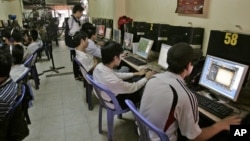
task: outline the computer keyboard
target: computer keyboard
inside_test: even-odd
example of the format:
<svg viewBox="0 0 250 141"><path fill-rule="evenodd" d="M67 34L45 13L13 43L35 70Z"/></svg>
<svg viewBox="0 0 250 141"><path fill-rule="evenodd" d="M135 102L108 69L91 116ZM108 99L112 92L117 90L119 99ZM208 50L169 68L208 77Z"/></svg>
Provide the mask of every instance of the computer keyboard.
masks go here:
<svg viewBox="0 0 250 141"><path fill-rule="evenodd" d="M224 118L232 114L233 113L233 109L224 105L225 104L219 103L217 102L208 98L197 93L195 93L196 96L198 101L199 107L200 107L209 112L220 118Z"/></svg>
<svg viewBox="0 0 250 141"><path fill-rule="evenodd" d="M132 56L128 56L124 58L126 60L138 66L144 65L148 64L147 63L140 60Z"/></svg>

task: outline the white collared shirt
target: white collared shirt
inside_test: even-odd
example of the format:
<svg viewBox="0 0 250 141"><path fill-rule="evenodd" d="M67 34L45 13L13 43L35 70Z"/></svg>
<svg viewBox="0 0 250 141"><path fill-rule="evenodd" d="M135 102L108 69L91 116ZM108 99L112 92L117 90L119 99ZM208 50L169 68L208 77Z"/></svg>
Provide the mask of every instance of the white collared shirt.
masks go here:
<svg viewBox="0 0 250 141"><path fill-rule="evenodd" d="M101 55L101 49L100 48L97 44L93 43L95 42L90 39L88 39L88 47L86 48L86 52L96 57L101 58L102 58Z"/></svg>
<svg viewBox="0 0 250 141"><path fill-rule="evenodd" d="M116 96L120 94L130 94L135 92L141 88L146 84L147 80L146 78L143 78L136 82L130 83L123 80L131 78L133 77L133 73L123 73L115 72L111 69L101 63L99 63L94 70L93 75L93 79L96 80L104 85L110 89ZM106 96L106 98L104 93L101 95L107 100L111 100Z"/></svg>
<svg viewBox="0 0 250 141"><path fill-rule="evenodd" d="M88 72L93 68L94 64L94 60L93 56L89 54L79 50L75 49L76 53L76 57L77 59L83 66L86 70Z"/></svg>

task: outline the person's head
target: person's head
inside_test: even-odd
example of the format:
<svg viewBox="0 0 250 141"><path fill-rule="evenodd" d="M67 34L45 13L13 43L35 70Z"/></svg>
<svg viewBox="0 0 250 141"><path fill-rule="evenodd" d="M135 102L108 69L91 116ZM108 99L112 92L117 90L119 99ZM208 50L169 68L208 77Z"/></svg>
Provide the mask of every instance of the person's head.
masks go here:
<svg viewBox="0 0 250 141"><path fill-rule="evenodd" d="M73 38L74 43L77 48L79 47L83 49L87 48L88 44L88 38L86 33L82 31L77 31L79 32L76 32Z"/></svg>
<svg viewBox="0 0 250 141"><path fill-rule="evenodd" d="M0 49L0 78L4 78L9 77L9 74L11 69L12 61L11 54L5 50L1 48Z"/></svg>
<svg viewBox="0 0 250 141"><path fill-rule="evenodd" d="M181 73L185 72L185 76L188 76L192 71L193 67L194 51L192 47L188 44L183 42L173 45L169 50L167 56L168 69L169 71L177 74L181 74Z"/></svg>
<svg viewBox="0 0 250 141"><path fill-rule="evenodd" d="M82 31L86 32L88 34L88 38L94 40L97 36L96 31L96 27L91 24L92 23L87 22L83 24L82 27Z"/></svg>
<svg viewBox="0 0 250 141"><path fill-rule="evenodd" d="M21 31L14 28L13 28L10 33L10 35L13 40L13 42L22 42L22 35Z"/></svg>
<svg viewBox="0 0 250 141"><path fill-rule="evenodd" d="M38 38L38 34L37 30L33 29L31 30L26 30L23 35L25 42L28 42L29 43L37 40Z"/></svg>
<svg viewBox="0 0 250 141"><path fill-rule="evenodd" d="M6 45L10 45L11 43L10 37L11 39L10 30L7 28L5 28L2 32L2 36L3 40Z"/></svg>
<svg viewBox="0 0 250 141"><path fill-rule="evenodd" d="M72 12L75 17L76 18L80 19L83 14L84 8L79 4L76 5L75 4L72 10Z"/></svg>
<svg viewBox="0 0 250 141"><path fill-rule="evenodd" d="M14 65L18 64L22 64L23 62L24 50L22 46L17 44L18 45L13 46L12 53L12 58L13 64L16 64Z"/></svg>
<svg viewBox="0 0 250 141"><path fill-rule="evenodd" d="M108 65L112 63L115 65L113 66L119 66L120 62L121 62L121 58L123 53L123 49L121 44L111 41L109 42L107 42L101 49L102 62L104 65Z"/></svg>

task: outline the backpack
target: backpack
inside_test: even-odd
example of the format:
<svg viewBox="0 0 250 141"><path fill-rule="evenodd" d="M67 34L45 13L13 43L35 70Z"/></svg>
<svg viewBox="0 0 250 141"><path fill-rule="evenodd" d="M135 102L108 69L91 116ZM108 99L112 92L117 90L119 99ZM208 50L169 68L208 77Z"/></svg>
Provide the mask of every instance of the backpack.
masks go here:
<svg viewBox="0 0 250 141"><path fill-rule="evenodd" d="M69 26L68 22L69 18L68 16L67 19L66 17L64 21L65 25L65 43L68 47L72 48L76 48L75 47L73 39L73 36L71 36L68 34L70 30L70 28L68 27L72 27L74 23L73 21L70 26ZM74 21L78 23L80 26L80 22L78 21L77 20L74 16L70 15L73 17Z"/></svg>

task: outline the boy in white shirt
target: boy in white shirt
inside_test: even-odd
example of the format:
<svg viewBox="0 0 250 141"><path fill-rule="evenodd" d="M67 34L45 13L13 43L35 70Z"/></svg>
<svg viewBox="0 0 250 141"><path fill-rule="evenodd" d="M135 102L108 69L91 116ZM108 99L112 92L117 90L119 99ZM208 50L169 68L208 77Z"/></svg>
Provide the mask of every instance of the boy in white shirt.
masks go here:
<svg viewBox="0 0 250 141"><path fill-rule="evenodd" d="M74 36L74 41L76 45L75 52L76 50L76 57L78 61L82 64L86 71L90 73L91 75L94 68L97 64L97 60L90 54L86 53L86 49L88 46L88 38L86 33L84 32L76 32Z"/></svg>
<svg viewBox="0 0 250 141"><path fill-rule="evenodd" d="M127 73L115 72L113 69L119 65L121 61L121 58L123 54L123 50L121 44L119 44L114 42L110 42L101 48L102 61L103 62L98 64L94 70L93 75L93 79L101 83L106 86L115 94L118 101L120 105L123 109L127 107L127 106L124 101L125 99L129 99L135 103L139 102L141 98L141 90L148 80L153 74L151 71L145 72L145 70L141 70L140 72L131 73ZM142 76L145 75L145 77L135 82L130 82L124 81L124 80L132 78L134 76ZM110 98L104 96L104 98L110 101Z"/></svg>

